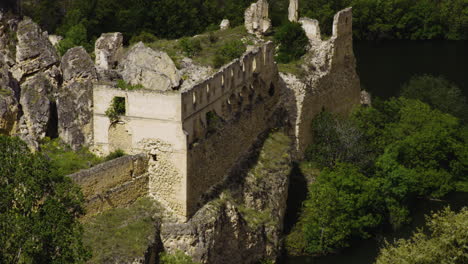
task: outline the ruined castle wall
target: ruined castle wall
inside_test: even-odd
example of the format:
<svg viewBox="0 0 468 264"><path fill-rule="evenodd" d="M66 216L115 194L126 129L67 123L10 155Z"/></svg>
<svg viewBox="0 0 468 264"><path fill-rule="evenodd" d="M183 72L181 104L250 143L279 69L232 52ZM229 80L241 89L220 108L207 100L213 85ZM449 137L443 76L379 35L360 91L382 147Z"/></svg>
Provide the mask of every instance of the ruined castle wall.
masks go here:
<svg viewBox="0 0 468 264"><path fill-rule="evenodd" d="M107 208L126 205L134 201L138 198L148 194L148 159L146 155L141 154L139 155L122 157L100 164L92 168L69 175L73 182L80 186L86 200L85 206L87 210L87 214L93 214L101 211Z"/></svg>
<svg viewBox="0 0 468 264"><path fill-rule="evenodd" d="M325 72L316 75L307 86L305 94L303 98L296 98L299 102L299 109L298 124L296 133L297 137L299 154L303 153L312 140L311 126L313 118L323 110L329 111L339 114L349 114L353 108L360 104L360 81L356 71L356 63L353 51L352 30L352 9L348 8L336 14L334 19L333 30L333 35L331 39L327 41L317 45L317 49L321 48L325 48L326 58ZM322 69L316 69L317 72Z"/></svg>
<svg viewBox="0 0 468 264"><path fill-rule="evenodd" d="M102 85L95 85L94 92L94 143L95 151L106 154L119 148L128 153L151 153L149 188L149 194L155 197L181 215L185 215L186 185L186 158L187 138L182 128L181 97L180 92L163 92L147 90L135 90L129 91ZM126 113L121 117L119 122L112 124L105 113L111 104L114 97L125 97Z"/></svg>
<svg viewBox="0 0 468 264"><path fill-rule="evenodd" d="M187 201L188 215L192 215L201 205L200 201L203 194L222 180L230 168L240 159L244 156L260 134L270 128L269 120L279 100L277 67L273 60L274 52L274 47L271 42L264 46L247 54L241 58L224 67L212 77L182 95L184 130L188 133L189 143L187 162Z"/></svg>

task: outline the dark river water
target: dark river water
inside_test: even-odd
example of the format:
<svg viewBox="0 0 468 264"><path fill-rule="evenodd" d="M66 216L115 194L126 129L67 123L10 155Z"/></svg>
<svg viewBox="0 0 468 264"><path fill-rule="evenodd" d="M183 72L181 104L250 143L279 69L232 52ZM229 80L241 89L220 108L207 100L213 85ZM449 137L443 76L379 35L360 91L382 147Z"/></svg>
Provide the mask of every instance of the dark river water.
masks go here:
<svg viewBox="0 0 468 264"><path fill-rule="evenodd" d="M408 81L412 76L423 74L429 74L437 76L443 76L461 88L466 96L468 96L468 42L456 41L394 41L376 42L363 41L353 43L357 62L357 68L362 87L370 92L374 96L386 98L397 96L402 85ZM416 228L424 226L424 216L432 211L437 211L448 205L457 210L468 205L468 193L458 193L450 195L441 201L434 201L422 199L416 200L412 206L412 223L396 232L385 230L372 239L353 241L349 247L336 254L320 257L286 257L279 263L286 264L373 264L379 251L385 240L392 241L399 238L408 238ZM288 233L296 217L301 202L305 197L304 182L296 182L292 179L290 190L291 196L288 201L288 210L285 222L285 229Z"/></svg>

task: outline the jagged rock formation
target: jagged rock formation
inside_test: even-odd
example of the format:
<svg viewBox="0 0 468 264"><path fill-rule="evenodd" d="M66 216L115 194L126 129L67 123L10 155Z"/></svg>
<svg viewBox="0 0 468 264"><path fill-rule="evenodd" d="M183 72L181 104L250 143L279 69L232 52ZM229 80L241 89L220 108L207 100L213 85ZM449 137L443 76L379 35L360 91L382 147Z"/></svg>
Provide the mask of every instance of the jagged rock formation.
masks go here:
<svg viewBox="0 0 468 264"><path fill-rule="evenodd" d="M5 55L0 52L0 134L11 135L15 128L17 124L17 120L19 112L18 102L15 93L13 86L12 88L13 81L8 70L8 66L5 59Z"/></svg>
<svg viewBox="0 0 468 264"><path fill-rule="evenodd" d="M83 47L77 47L69 50L64 54L61 63L61 69L63 73L63 83L59 91L57 100L58 120L58 130L61 137L65 142L71 145L74 150L84 145L88 145L92 143L92 96L93 84L97 79L97 73L93 62L91 58Z"/></svg>
<svg viewBox="0 0 468 264"><path fill-rule="evenodd" d="M230 21L227 19L223 19L220 24L220 30L225 30L229 28L230 26Z"/></svg>
<svg viewBox="0 0 468 264"><path fill-rule="evenodd" d="M288 17L289 21L293 22L297 22L299 17L299 11L298 13L299 4L299 0L290 0L288 10Z"/></svg>
<svg viewBox="0 0 468 264"><path fill-rule="evenodd" d="M304 17L300 19L299 22L304 30L308 38L312 41L321 39L321 34L318 20L317 20Z"/></svg>
<svg viewBox="0 0 468 264"><path fill-rule="evenodd" d="M181 81L181 77L173 61L165 52L157 51L145 46L142 42L139 42L130 49L119 65L123 79L128 83L134 85L141 84L147 89L165 91L177 88L180 86Z"/></svg>
<svg viewBox="0 0 468 264"><path fill-rule="evenodd" d="M262 35L266 33L271 27L271 21L269 18L269 3L265 0L258 0L256 3L252 3L249 8L245 11L244 17L245 15L245 26L247 30L250 34Z"/></svg>
<svg viewBox="0 0 468 264"><path fill-rule="evenodd" d="M123 50L123 35L117 31L116 33L105 33L100 36L97 40L95 44L96 67L100 68L98 69L109 70L115 68L117 64L118 58L119 53Z"/></svg>

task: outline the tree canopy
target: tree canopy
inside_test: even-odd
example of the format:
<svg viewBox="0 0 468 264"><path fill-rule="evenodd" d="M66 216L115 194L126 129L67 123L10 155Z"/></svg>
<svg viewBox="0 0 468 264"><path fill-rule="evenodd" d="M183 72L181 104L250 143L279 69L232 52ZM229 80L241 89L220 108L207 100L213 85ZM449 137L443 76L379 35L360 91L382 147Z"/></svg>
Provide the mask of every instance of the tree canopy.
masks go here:
<svg viewBox="0 0 468 264"><path fill-rule="evenodd" d="M64 177L51 169L50 163L46 157L39 153L31 153L25 143L18 139L0 135L0 263L85 263L89 256L89 252L82 242L82 228L76 217L83 214L82 202L83 198L79 188L74 185L69 178Z"/></svg>

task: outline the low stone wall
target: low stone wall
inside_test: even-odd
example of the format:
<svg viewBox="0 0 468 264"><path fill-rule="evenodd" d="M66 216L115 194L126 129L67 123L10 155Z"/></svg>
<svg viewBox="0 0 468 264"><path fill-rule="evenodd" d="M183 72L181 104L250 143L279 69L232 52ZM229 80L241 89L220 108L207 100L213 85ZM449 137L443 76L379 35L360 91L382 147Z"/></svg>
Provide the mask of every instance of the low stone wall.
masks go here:
<svg viewBox="0 0 468 264"><path fill-rule="evenodd" d="M134 201L138 198L148 194L148 185L149 179L148 172L148 160L147 156L143 154L121 157L98 165L90 169L78 172L69 176L76 184L80 186L86 200L86 204L87 214L95 214L111 207L124 206Z"/></svg>

